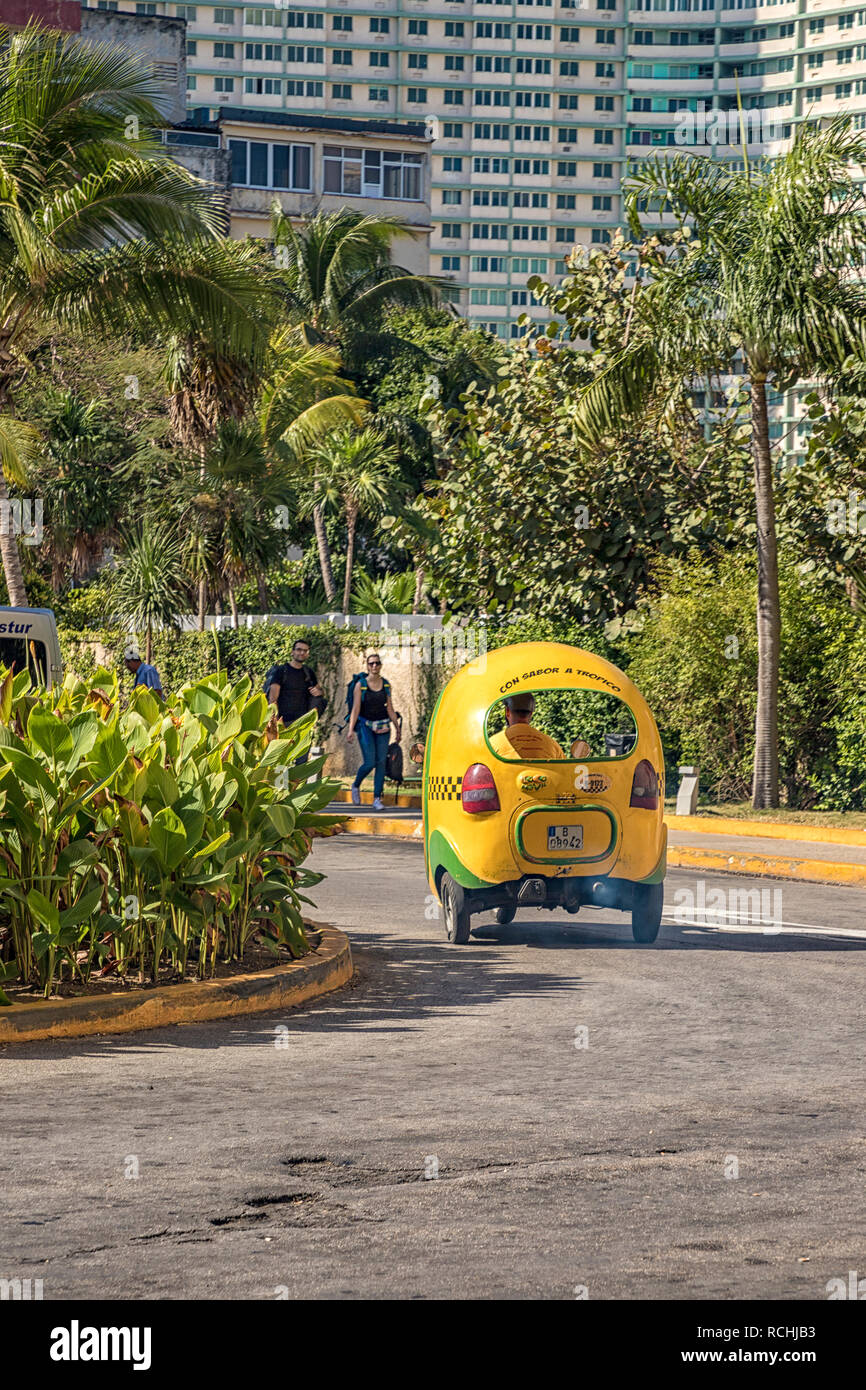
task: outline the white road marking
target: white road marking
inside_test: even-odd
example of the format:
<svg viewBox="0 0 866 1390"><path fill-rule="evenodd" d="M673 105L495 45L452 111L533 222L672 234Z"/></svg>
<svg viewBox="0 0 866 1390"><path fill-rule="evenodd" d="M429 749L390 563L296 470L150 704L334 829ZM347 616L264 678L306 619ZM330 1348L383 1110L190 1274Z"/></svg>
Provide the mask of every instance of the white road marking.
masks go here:
<svg viewBox="0 0 866 1390"><path fill-rule="evenodd" d="M737 914L733 914L732 922L720 920L729 914L718 911L708 912L703 920L685 919L672 912L663 912L663 919L680 926L701 927L721 931L746 933L752 930L755 934L770 935L811 935L840 937L866 940L866 930L827 927L823 925L786 922L776 923L767 919L758 919L754 921L740 922Z"/></svg>

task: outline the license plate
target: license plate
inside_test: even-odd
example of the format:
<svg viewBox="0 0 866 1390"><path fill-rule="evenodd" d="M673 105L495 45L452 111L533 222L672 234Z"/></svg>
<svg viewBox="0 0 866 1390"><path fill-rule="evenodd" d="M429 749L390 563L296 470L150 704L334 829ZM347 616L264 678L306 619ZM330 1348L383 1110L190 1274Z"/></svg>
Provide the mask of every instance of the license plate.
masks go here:
<svg viewBox="0 0 866 1390"><path fill-rule="evenodd" d="M557 851L578 851L583 849L583 825L547 825L547 852Z"/></svg>

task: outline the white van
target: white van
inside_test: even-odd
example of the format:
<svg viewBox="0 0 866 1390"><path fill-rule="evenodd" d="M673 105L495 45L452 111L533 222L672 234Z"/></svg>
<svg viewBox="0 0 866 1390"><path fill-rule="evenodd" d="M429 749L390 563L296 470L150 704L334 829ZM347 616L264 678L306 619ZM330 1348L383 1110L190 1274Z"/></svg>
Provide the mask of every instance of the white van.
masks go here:
<svg viewBox="0 0 866 1390"><path fill-rule="evenodd" d="M32 685L50 689L62 682L62 661L55 617L52 610L33 608L12 608L0 606L0 666L14 669L16 674L26 668L30 671Z"/></svg>

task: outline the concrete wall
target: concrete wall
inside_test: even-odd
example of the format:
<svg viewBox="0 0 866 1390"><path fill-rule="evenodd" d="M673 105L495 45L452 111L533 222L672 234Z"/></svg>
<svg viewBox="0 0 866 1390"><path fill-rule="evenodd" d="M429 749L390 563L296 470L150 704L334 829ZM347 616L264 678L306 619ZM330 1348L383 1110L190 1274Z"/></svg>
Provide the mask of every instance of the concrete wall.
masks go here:
<svg viewBox="0 0 866 1390"><path fill-rule="evenodd" d="M186 22L182 19L157 16L141 16L120 12L101 11L89 8L81 10L81 34L92 41L122 44L152 67L159 93L155 103L166 119L172 122L182 122L186 116Z"/></svg>

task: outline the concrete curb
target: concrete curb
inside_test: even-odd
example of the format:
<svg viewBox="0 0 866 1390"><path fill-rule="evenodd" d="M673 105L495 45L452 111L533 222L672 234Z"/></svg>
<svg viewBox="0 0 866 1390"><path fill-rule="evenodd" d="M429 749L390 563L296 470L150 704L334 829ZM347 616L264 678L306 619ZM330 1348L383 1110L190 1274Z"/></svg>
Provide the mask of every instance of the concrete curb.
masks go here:
<svg viewBox="0 0 866 1390"><path fill-rule="evenodd" d="M159 987L133 995L125 993L14 1005L0 1010L0 1043L6 1043L135 1031L293 1007L347 983L354 973L349 938L335 927L310 923L321 935L321 944L314 954L270 970L207 981Z"/></svg>
<svg viewBox="0 0 866 1390"><path fill-rule="evenodd" d="M667 866L671 868L695 868L718 872L857 886L866 885L866 865L822 860L762 856L749 853L705 849L699 846L672 846L668 843ZM366 816L349 816L346 825L347 833L386 836L406 840L423 840L423 821ZM671 826L671 818L666 818L667 825Z"/></svg>
<svg viewBox="0 0 866 1390"><path fill-rule="evenodd" d="M866 864L757 855L752 852L730 853L726 850L710 850L695 846L673 846L668 845L667 868L706 869L715 872L728 872L740 875L763 876L809 882L854 886L866 886Z"/></svg>
<svg viewBox="0 0 866 1390"><path fill-rule="evenodd" d="M383 796L386 806L407 809L422 810L422 797L420 793L408 792L399 792L395 803L393 792L390 793L386 791ZM333 803L351 804L351 793L349 788L343 788L333 796ZM361 805L371 805L374 799L373 792L361 790ZM866 833L864 833L864 843L866 843Z"/></svg>
<svg viewBox="0 0 866 1390"><path fill-rule="evenodd" d="M387 836L412 840L423 840L423 821L419 819L406 819L388 818L383 812L372 816L352 815L345 822L346 833Z"/></svg>
<svg viewBox="0 0 866 1390"><path fill-rule="evenodd" d="M665 816L666 823L672 830L755 838L787 839L802 842L829 843L862 847L866 847L866 829L812 826L724 817L679 816L671 814Z"/></svg>

